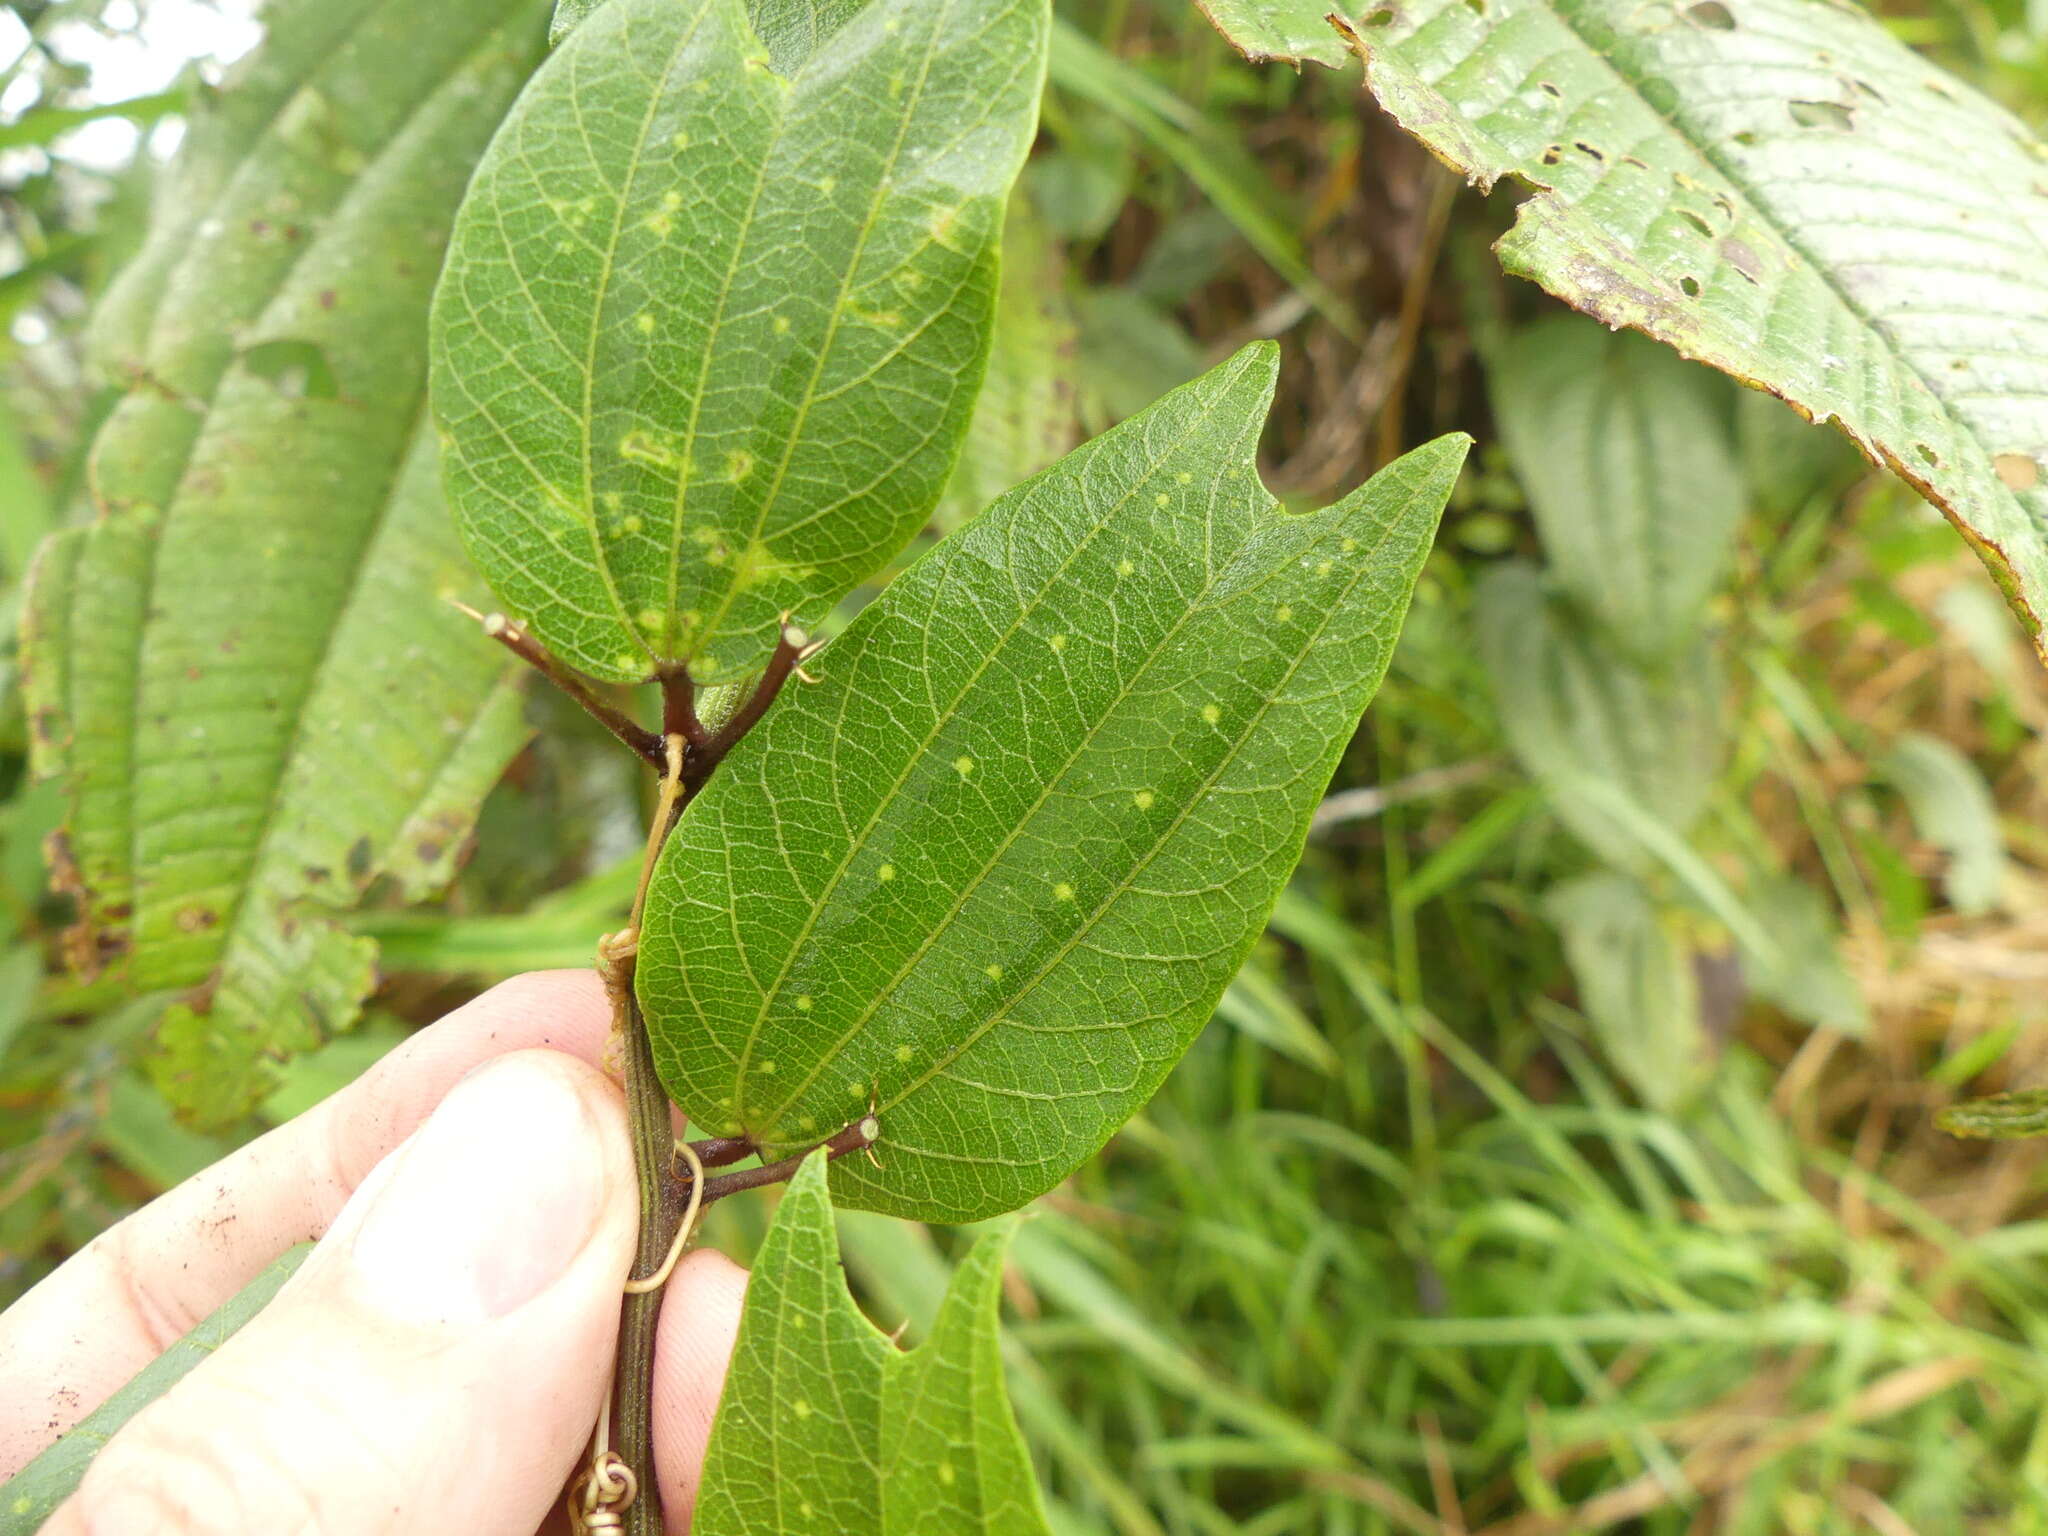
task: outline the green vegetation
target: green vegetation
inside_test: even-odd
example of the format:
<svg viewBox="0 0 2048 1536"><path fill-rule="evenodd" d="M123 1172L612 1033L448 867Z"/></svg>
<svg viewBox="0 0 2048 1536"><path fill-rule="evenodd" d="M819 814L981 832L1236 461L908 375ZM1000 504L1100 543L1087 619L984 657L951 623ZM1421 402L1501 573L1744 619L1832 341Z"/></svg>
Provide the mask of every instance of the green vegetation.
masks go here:
<svg viewBox="0 0 2048 1536"><path fill-rule="evenodd" d="M2048 587L2038 370L2048 29L2006 0L1871 14L1813 0L1628 7L1391 0L1331 30L1308 4L993 5L965 29L940 1L612 0L547 6L272 0L270 36L234 74L107 104L70 60L128 22L125 2L21 7L0 243L0 619L0 879L0 1302L138 1203L319 1098L491 980L575 964L635 916L646 1069L710 1137L744 1134L766 1162L841 1137L787 1186L719 1199L698 1238L760 1264L699 1530L1478 1536L2048 1532L2048 1207L2038 1151L2048 975L2043 676L2027 636ZM685 812L636 900L665 733L686 735ZM81 159L77 133L186 122L176 158ZM761 1499L769 1442L847 1474L806 1502ZM977 1495L925 1514L949 1438ZM829 1380L862 1411L781 1412ZM826 1322L815 1352L774 1334L795 1311ZM667 1249L673 1209L643 1233L641 1274ZM1031 1202L1014 1232L955 1228ZM1042 1515L1000 1395L1003 1365Z"/></svg>

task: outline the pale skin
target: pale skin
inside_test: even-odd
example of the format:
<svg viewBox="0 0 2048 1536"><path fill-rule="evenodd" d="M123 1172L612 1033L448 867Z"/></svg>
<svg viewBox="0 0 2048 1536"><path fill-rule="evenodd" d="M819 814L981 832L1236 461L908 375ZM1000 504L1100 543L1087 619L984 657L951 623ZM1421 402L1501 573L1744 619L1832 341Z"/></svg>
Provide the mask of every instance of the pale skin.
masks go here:
<svg viewBox="0 0 2048 1536"><path fill-rule="evenodd" d="M608 1378L637 1219L623 1100L600 1066L611 1014L594 973L561 971L528 975L494 989L411 1039L351 1087L166 1194L95 1240L0 1317L0 1479L10 1475L295 1242L318 1237L317 1248L273 1303L108 1443L75 1494L44 1528L48 1536L275 1533L519 1533L559 1527L560 1492L585 1449ZM684 1257L666 1289L656 1352L655 1431L668 1531L684 1532L737 1323L745 1274L715 1252Z"/></svg>

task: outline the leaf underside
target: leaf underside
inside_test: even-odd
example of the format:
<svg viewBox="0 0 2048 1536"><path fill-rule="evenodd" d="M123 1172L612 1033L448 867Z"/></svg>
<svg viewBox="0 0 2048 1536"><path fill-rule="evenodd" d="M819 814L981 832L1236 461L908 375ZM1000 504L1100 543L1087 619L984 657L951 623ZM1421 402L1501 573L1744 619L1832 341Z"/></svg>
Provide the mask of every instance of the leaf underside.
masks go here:
<svg viewBox="0 0 2048 1536"><path fill-rule="evenodd" d="M425 314L451 212L478 154L538 52L544 7L466 0L425 10L401 0L302 0L267 10L268 40L196 119L137 258L96 318L95 346L106 369L130 385L91 447L96 522L53 539L37 562L28 621L28 699L40 770L61 776L72 800L58 877L82 899L79 960L88 969L111 958L138 991L200 986L162 1025L156 1069L171 1098L204 1120L238 1114L269 1087L278 1059L349 1023L370 983L374 951L325 920L381 878L416 896L446 881L479 801L523 737L517 692L502 659L442 600L473 582L439 498L433 438L425 425Z"/></svg>
<svg viewBox="0 0 2048 1536"><path fill-rule="evenodd" d="M1002 1265L1014 1225L981 1236L962 1262L926 1342L902 1353L858 1311L843 1280L822 1154L812 1155L785 1193L750 1278L740 1331L710 1442L693 1529L701 1536L1039 1536L1047 1532L1030 1463L1007 1402L1000 1349L999 1312Z"/></svg>
<svg viewBox="0 0 2048 1536"><path fill-rule="evenodd" d="M785 609L812 619L891 556L922 524L946 483L986 360L1003 204L1034 130L1048 28L1044 0L876 0L850 17L764 6L769 44L755 34L742 0L610 0L577 23L509 116L465 199L434 313L435 391L452 502L473 556L504 602L560 658L597 677L630 682L683 662L702 680L738 679L764 662ZM806 58L807 39L825 22L843 22L827 47Z"/></svg>
<svg viewBox="0 0 2048 1536"><path fill-rule="evenodd" d="M1059 1182L1147 1099L1211 1013L1298 856L1309 817L1384 668L1467 440L1448 437L1406 456L1342 502L1309 516L1287 517L1259 482L1253 457L1277 370L1276 349L1255 345L1011 492L903 574L817 659L818 685L790 690L684 816L663 854L649 896L637 971L657 1064L671 1093L695 1121L750 1136L771 1153L809 1144L876 1105L881 1167L850 1157L833 1166L841 1203L938 1220L971 1220L1013 1209Z"/></svg>
<svg viewBox="0 0 2048 1536"><path fill-rule="evenodd" d="M1813 421L1836 420L1866 454L1895 471L1942 509L1984 559L2040 647L2048 598L2048 190L2043 147L2014 117L1921 59L1855 6L1818 0L1409 0L1340 6L1379 102L1444 161L1484 186L1510 174L1536 188L1498 248L1504 266L1614 326L1631 326L1790 402ZM1226 33L1257 51L1335 62L1329 43L1315 40L1327 0L1201 0Z"/></svg>

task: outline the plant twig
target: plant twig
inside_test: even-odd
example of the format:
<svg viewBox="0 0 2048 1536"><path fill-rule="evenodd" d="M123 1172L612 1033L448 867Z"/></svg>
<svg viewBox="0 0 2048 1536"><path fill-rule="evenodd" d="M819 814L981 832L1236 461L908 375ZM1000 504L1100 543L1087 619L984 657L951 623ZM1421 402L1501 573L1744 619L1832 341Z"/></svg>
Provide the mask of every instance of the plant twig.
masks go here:
<svg viewBox="0 0 2048 1536"><path fill-rule="evenodd" d="M542 675L657 771L664 767L663 737L644 727L596 695L584 679L560 663L523 629L500 613L481 614L464 603L454 602L453 606L480 624L482 631Z"/></svg>
<svg viewBox="0 0 2048 1536"><path fill-rule="evenodd" d="M828 1161L870 1148L879 1136L879 1120L869 1113L817 1145L775 1162L705 1178L699 1198L700 1204L706 1206L730 1195L786 1181L794 1175L805 1158L820 1147L826 1148ZM690 1192L690 1183L676 1178L668 1198L679 1205Z"/></svg>
<svg viewBox="0 0 2048 1536"><path fill-rule="evenodd" d="M664 679L665 716L677 712L679 700L681 712L702 734L702 741L693 738L685 775L686 787L693 793L710 777L730 750L756 725L801 663L819 647L803 630L790 623L785 613L775 649L749 695L715 731L698 724L694 709L692 685L686 670Z"/></svg>

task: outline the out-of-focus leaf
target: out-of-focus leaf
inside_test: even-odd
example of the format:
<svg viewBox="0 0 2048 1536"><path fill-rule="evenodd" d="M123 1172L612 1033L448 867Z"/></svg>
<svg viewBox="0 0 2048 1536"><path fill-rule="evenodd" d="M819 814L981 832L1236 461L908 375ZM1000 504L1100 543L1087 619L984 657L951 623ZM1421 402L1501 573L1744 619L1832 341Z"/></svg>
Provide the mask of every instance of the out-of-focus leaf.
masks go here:
<svg viewBox="0 0 2048 1536"><path fill-rule="evenodd" d="M1717 772L1721 753L1715 672L1705 648L1698 644L1660 670L1638 666L1619 655L1546 590L1540 573L1525 564L1507 563L1488 570L1474 596L1481 654L1492 681L1502 725L1516 757L1550 792L1557 815L1589 846L1616 868L1641 871L1649 860L1638 833L1615 820L1607 796L1624 796L1646 815L1682 837L1700 813Z"/></svg>
<svg viewBox="0 0 2048 1536"><path fill-rule="evenodd" d="M1547 892L1541 905L1545 915L1558 928L1578 986L1583 1010L1593 1025L1608 1058L1648 1104L1663 1110L1673 1106L1698 1084L1711 1062L1711 1047L1703 1029L1692 954L1640 884L1620 874L1598 873L1577 878Z"/></svg>
<svg viewBox="0 0 2048 1536"><path fill-rule="evenodd" d="M1936 1123L1939 1128L1955 1136L1994 1139L2024 1139L2048 1135L2048 1089L2005 1093L1951 1105L1937 1113Z"/></svg>
<svg viewBox="0 0 2048 1536"><path fill-rule="evenodd" d="M1771 954L1753 957L1751 979L1757 990L1790 1016L1811 1025L1858 1037L1868 1033L1869 1017L1866 1001L1842 959L1837 925L1822 893L1790 876L1770 876L1753 881L1745 896L1758 924L1775 939Z"/></svg>
<svg viewBox="0 0 2048 1536"><path fill-rule="evenodd" d="M1260 1044L1327 1075L1335 1075L1340 1065L1336 1052L1307 1015L1287 994L1282 986L1254 964L1247 964L1229 984L1218 1004L1217 1015Z"/></svg>
<svg viewBox="0 0 2048 1536"><path fill-rule="evenodd" d="M1353 308L1319 279L1307 263L1296 228L1298 221L1275 196L1271 180L1240 145L1198 110L1061 18L1053 27L1051 80L1124 122L1180 168L1244 236L1248 243L1341 332L1356 339L1363 332Z"/></svg>
<svg viewBox="0 0 2048 1536"><path fill-rule="evenodd" d="M0 1057L4 1057L8 1047L27 1021L43 973L40 947L33 943L18 943L0 951Z"/></svg>
<svg viewBox="0 0 2048 1536"><path fill-rule="evenodd" d="M446 445L446 485L471 552L503 601L558 658L599 678L635 682L686 662L700 681L742 678L765 661L785 610L814 619L897 551L925 521L950 475L986 360L1003 208L1035 127L1048 27L1046 0L871 0L808 61L787 34L764 45L740 0L608 0L570 31L508 116L465 197L434 309L434 405Z"/></svg>
<svg viewBox="0 0 2048 1536"><path fill-rule="evenodd" d="M1077 337L1066 289L1062 251L1023 198L1013 198L1003 237L1002 276L988 366L960 457L933 519L941 530L951 530L1072 448L1080 436L1075 387Z"/></svg>
<svg viewBox="0 0 2048 1536"><path fill-rule="evenodd" d="M1167 392L1188 382L1203 371L1202 351L1174 318L1135 290L1107 287L1082 290L1073 298L1079 329L1081 386L1087 395L1083 403L1091 423L1103 427L1136 414Z"/></svg>
<svg viewBox="0 0 2048 1536"><path fill-rule="evenodd" d="M1641 336L1610 331L1578 316L1554 315L1511 336L1492 360L1489 377L1495 415L1514 468L1528 493L1551 574L1559 586L1636 657L1653 662L1695 642L1703 609L1725 575L1744 498L1726 424L1725 382Z"/></svg>
<svg viewBox="0 0 2048 1536"><path fill-rule="evenodd" d="M158 1190L167 1190L233 1152L237 1143L225 1137L200 1133L178 1123L168 1103L139 1072L125 1071L112 1078L106 1108L94 1131L98 1145L128 1170Z"/></svg>
<svg viewBox="0 0 2048 1536"><path fill-rule="evenodd" d="M1908 731L1897 740L1879 767L1903 798L1919 836L1949 857L1942 885L1951 906L1964 915L1981 915L1998 905L2008 871L2004 838L1992 793L1974 764L1948 742L1922 733Z"/></svg>
<svg viewBox="0 0 2048 1536"><path fill-rule="evenodd" d="M1300 853L1309 818L1382 673L1468 440L1453 435L1411 452L1332 508L1286 515L1258 480L1254 452L1277 375L1277 348L1259 343L1017 488L895 580L816 661L820 683L784 697L687 811L667 844L650 890L638 960L639 991L662 1079L691 1118L781 1152L812 1144L875 1103L882 1167L842 1158L831 1179L842 1203L927 1219L974 1220L1016 1208L1064 1178L1148 1098L1209 1017Z"/></svg>
<svg viewBox="0 0 2048 1536"><path fill-rule="evenodd" d="M1805 419L1783 401L1757 390L1736 391L1735 430L1738 457L1751 504L1767 515L1778 518L1790 517L1816 496L1847 485L1869 471L1851 443L1841 433L1829 431Z"/></svg>
<svg viewBox="0 0 2048 1536"><path fill-rule="evenodd" d="M2042 145L2022 122L1907 48L1861 6L1810 0L1734 0L1648 5L1622 0L1265 0L1201 0L1206 11L1252 51L1330 59L1314 36L1328 14L1364 60L1368 86L1389 114L1444 161L1484 186L1511 175L1533 189L1497 249L1503 264L1612 326L1631 326L1845 429L1861 448L1939 505L1986 562L2040 646L2048 592L2048 279L2040 253L2048 212Z"/></svg>
<svg viewBox="0 0 2048 1536"><path fill-rule="evenodd" d="M244 1112L274 1083L278 1061L350 1022L371 981L372 949L330 921L379 878L422 895L449 877L478 802L525 734L508 665L442 600L471 582L437 492L434 437L424 426L425 310L454 204L478 154L538 51L544 10L536 1L461 0L427 9L388 0L288 0L267 9L268 40L200 110L161 191L147 243L95 317L95 343L105 368L128 387L93 443L92 486L100 520L54 538L37 562L27 634L30 719L40 770L60 777L72 802L56 876L82 903L71 956L85 971L110 961L136 991L197 988L163 1019L153 1071L183 1110L216 1121ZM281 389L260 363L315 353L334 392Z"/></svg>
<svg viewBox="0 0 2048 1536"><path fill-rule="evenodd" d="M823 1153L808 1158L789 1187L752 1271L738 1338L710 1441L693 1529L703 1536L1027 1536L1045 1529L1038 1493L1005 1393L999 1330L1000 1280L1013 1224L981 1237L958 1270L924 1343L904 1353L862 1315L849 1295L841 1272Z"/></svg>
<svg viewBox="0 0 2048 1536"><path fill-rule="evenodd" d="M78 1486L93 1458L123 1425L171 1388L267 1305L313 1249L307 1243L291 1248L185 1336L175 1342L105 1402L0 1487L0 1536L31 1536Z"/></svg>

